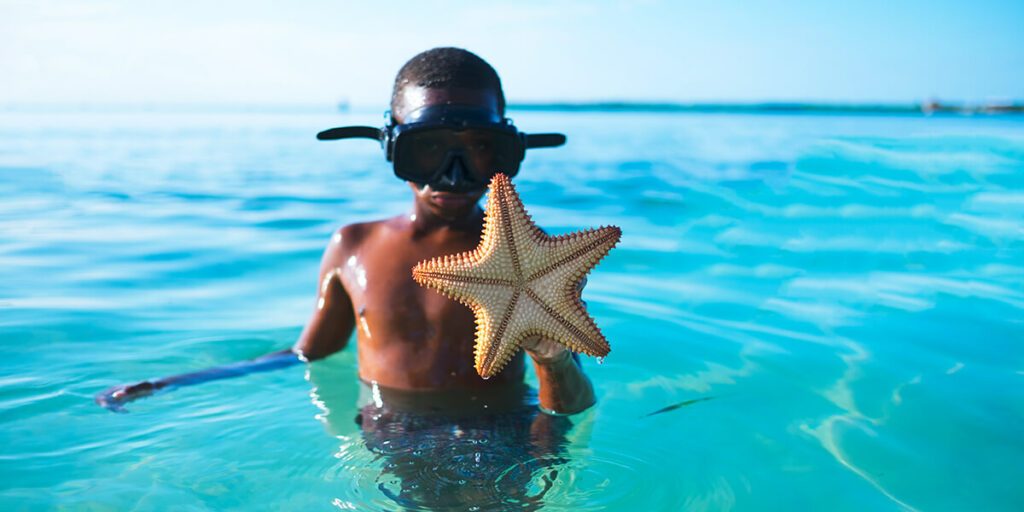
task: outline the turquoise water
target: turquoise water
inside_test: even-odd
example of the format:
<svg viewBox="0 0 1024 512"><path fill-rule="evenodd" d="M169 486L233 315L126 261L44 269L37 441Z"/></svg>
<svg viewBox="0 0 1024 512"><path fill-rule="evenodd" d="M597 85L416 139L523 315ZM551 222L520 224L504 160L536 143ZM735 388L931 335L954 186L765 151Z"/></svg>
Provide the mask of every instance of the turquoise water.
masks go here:
<svg viewBox="0 0 1024 512"><path fill-rule="evenodd" d="M501 462L494 488L513 482L552 510L907 510L1011 510L1024 506L1024 143L1024 121L1013 118L513 113L521 128L568 132L566 148L533 152L515 183L538 224L555 233L606 223L623 227L623 243L592 273L584 297L614 349L603 365L584 359L599 396L599 405L575 418L559 457ZM391 176L373 142L316 143L315 131L346 122L377 123L380 114L287 113L74 113L21 111L0 114L0 508L4 510L301 509L399 509L387 491L401 485L393 465L406 459L370 450L353 420L360 400L353 346L323 362L176 390L133 403L127 415L97 408L91 396L110 385L246 359L291 345L315 303L318 257L336 226L408 211L409 190ZM495 451L462 443L442 466L469 474ZM425 483L450 473L421 467ZM701 398L710 398L650 416L651 411Z"/></svg>

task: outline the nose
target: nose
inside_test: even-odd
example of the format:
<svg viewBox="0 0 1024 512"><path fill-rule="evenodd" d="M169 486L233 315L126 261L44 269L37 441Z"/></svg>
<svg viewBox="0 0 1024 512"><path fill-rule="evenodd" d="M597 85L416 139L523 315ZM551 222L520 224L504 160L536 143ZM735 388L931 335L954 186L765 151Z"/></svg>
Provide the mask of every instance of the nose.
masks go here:
<svg viewBox="0 0 1024 512"><path fill-rule="evenodd" d="M456 155L452 159L452 163L439 178L436 184L438 189L450 191L458 191L468 188L467 185L471 185L471 178L462 160L462 156Z"/></svg>

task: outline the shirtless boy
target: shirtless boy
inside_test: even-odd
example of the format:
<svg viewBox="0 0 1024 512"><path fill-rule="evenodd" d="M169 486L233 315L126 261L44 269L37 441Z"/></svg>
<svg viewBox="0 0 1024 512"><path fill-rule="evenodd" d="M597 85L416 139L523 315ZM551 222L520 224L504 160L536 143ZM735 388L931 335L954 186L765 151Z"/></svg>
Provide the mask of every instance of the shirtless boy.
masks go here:
<svg viewBox="0 0 1024 512"><path fill-rule="evenodd" d="M345 226L334 234L321 259L317 306L293 348L233 365L111 388L96 397L99 404L117 411L123 404L160 389L191 384L325 358L345 348L353 330L357 331L359 376L362 380L401 394L499 396L523 386L526 359L521 352L495 377L484 381L473 368L474 317L468 308L413 282L410 269L421 260L475 249L480 240L484 218L479 202L494 172L516 173L525 148L500 135L515 130L504 118L505 101L499 78L491 66L467 50L439 47L413 57L397 74L392 96L390 126L378 132L396 140L406 138L390 156L396 175L405 180L413 195L412 211L393 218ZM542 410L564 414L578 413L595 403L591 384L574 355L553 341L539 338L527 341L524 347L534 366L539 382L538 397ZM371 136L369 127L326 130L319 137L325 139Z"/></svg>

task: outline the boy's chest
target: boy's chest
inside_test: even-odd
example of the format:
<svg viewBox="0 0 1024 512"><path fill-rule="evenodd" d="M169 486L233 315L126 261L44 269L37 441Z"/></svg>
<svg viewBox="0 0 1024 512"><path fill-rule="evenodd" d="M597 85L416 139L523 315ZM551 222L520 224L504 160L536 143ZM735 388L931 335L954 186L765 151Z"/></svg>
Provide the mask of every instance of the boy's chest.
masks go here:
<svg viewBox="0 0 1024 512"><path fill-rule="evenodd" d="M415 246L393 246L364 252L343 271L345 285L351 298L361 338L386 338L390 344L401 340L419 342L434 339L472 338L474 330L473 316L468 308L434 291L419 285L412 278L411 268L421 261L429 258L461 251L454 250L438 254L438 251Z"/></svg>

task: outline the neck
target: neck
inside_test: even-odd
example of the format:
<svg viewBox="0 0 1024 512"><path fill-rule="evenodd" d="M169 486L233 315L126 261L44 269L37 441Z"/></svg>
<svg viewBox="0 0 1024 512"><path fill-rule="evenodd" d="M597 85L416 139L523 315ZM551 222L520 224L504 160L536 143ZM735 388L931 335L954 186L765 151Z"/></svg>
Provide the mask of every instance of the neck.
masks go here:
<svg viewBox="0 0 1024 512"><path fill-rule="evenodd" d="M482 225L483 211L477 203L464 214L453 217L440 216L416 201L413 206L413 211L410 216L410 220L416 230L422 233L436 231L442 229L447 229L460 231L479 230Z"/></svg>

